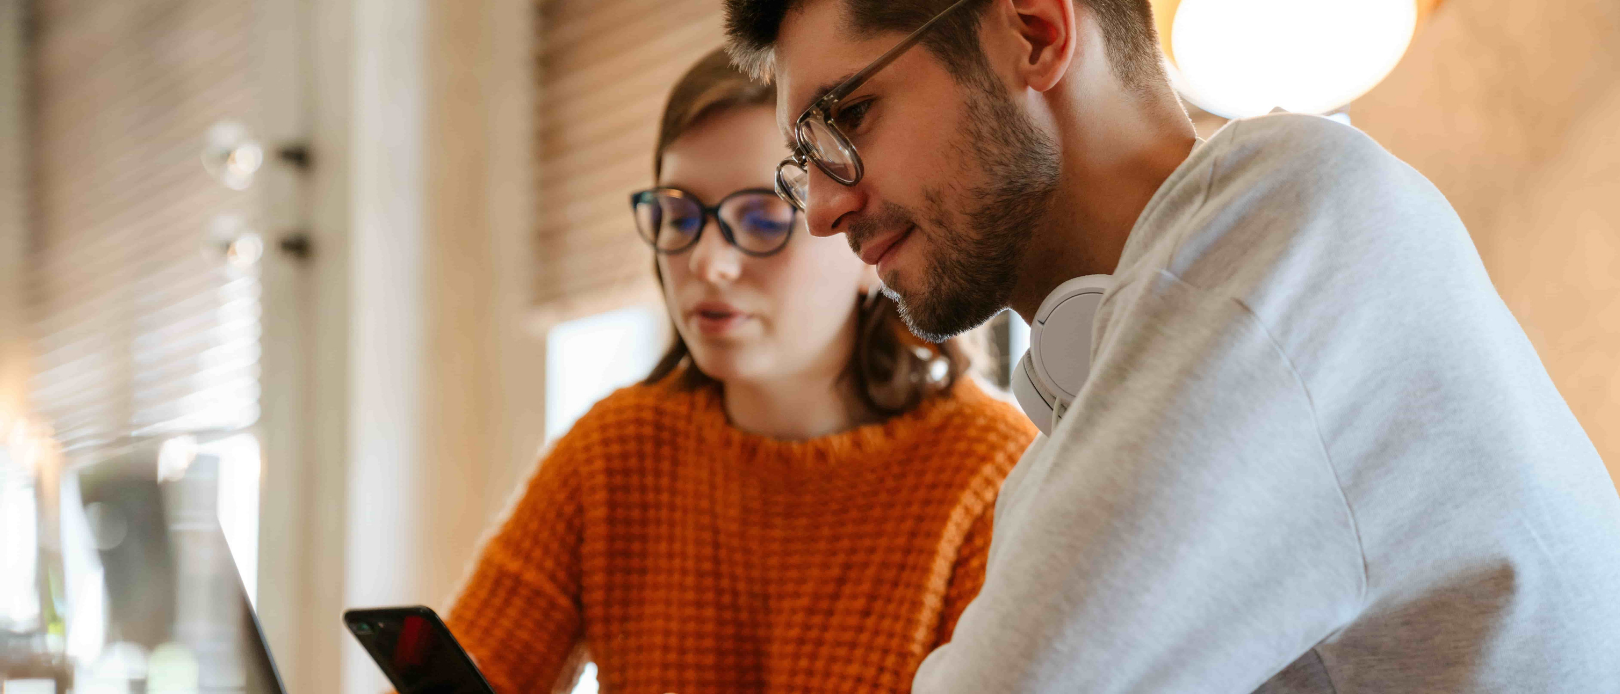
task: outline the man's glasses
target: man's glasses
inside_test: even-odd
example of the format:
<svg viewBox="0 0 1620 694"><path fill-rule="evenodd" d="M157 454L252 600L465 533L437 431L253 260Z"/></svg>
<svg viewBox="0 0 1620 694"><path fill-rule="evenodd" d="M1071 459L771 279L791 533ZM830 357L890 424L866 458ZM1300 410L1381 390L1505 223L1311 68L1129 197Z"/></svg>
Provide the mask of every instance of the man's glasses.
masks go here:
<svg viewBox="0 0 1620 694"><path fill-rule="evenodd" d="M769 189L745 189L729 194L712 207L707 206L695 195L679 188L650 188L631 194L630 199L639 235L661 254L677 254L697 244L710 216L715 218L725 240L745 254L758 257L769 256L781 250L789 241L797 216L797 210Z"/></svg>
<svg viewBox="0 0 1620 694"><path fill-rule="evenodd" d="M813 163L826 175L845 186L853 186L862 178L864 171L862 162L854 146L837 125L838 109L841 100L865 83L871 76L891 63L920 41L931 28L958 9L975 0L958 0L954 4L937 14L876 60L810 104L797 120L794 127L795 148L792 156L782 161L777 167L775 183L777 195L797 209L804 210L808 201L809 163Z"/></svg>

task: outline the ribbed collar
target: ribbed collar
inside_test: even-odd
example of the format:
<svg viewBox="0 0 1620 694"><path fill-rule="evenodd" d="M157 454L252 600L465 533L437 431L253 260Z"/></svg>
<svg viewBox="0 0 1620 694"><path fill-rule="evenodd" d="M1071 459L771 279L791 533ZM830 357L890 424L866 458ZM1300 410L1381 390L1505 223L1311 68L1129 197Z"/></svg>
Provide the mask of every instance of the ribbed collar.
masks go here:
<svg viewBox="0 0 1620 694"><path fill-rule="evenodd" d="M950 390L930 396L912 410L880 422L863 425L844 431L804 440L784 440L744 431L731 424L725 414L720 386L712 386L693 391L692 425L700 433L700 440L718 450L728 450L743 458L779 460L785 463L830 464L853 458L864 459L938 431L942 423L968 402L989 397L965 374Z"/></svg>

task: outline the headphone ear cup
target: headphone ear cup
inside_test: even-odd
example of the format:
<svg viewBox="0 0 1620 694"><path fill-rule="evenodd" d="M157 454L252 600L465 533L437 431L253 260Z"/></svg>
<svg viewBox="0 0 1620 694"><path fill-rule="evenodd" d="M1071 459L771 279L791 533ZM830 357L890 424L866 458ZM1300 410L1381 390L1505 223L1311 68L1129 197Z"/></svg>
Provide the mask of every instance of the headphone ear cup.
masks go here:
<svg viewBox="0 0 1620 694"><path fill-rule="evenodd" d="M1038 337L1033 329L1031 333L1032 374L1040 385L1057 399L1066 404L1079 394L1089 375L1092 328L1103 295L1101 291L1088 291L1073 294L1054 306L1047 316Z"/></svg>
<svg viewBox="0 0 1620 694"><path fill-rule="evenodd" d="M1026 352L1013 370L1011 388L1016 400L1026 415L1038 428L1043 433L1049 436L1054 410L1050 395L1044 395L1033 372L1032 352Z"/></svg>
<svg viewBox="0 0 1620 694"><path fill-rule="evenodd" d="M1114 285L1113 277L1106 275L1090 275L1067 281L1057 287L1042 303L1030 328L1030 348L1021 360L1013 379L1014 394L1028 417L1049 436L1056 422L1080 391L1089 376L1092 327L1104 296Z"/></svg>

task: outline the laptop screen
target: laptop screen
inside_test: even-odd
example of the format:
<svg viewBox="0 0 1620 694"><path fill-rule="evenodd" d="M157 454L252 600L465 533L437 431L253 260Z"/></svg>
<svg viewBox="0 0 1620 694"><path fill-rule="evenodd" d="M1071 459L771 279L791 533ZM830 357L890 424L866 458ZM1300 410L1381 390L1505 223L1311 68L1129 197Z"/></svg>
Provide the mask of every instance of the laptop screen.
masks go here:
<svg viewBox="0 0 1620 694"><path fill-rule="evenodd" d="M91 667L92 678L119 677L146 683L146 690L228 694L285 694L218 520L213 481L217 476L218 459L199 455L181 479L158 483L155 456L131 453L80 470L77 475L78 491L106 587L104 653L120 651L143 661L142 666L111 673Z"/></svg>

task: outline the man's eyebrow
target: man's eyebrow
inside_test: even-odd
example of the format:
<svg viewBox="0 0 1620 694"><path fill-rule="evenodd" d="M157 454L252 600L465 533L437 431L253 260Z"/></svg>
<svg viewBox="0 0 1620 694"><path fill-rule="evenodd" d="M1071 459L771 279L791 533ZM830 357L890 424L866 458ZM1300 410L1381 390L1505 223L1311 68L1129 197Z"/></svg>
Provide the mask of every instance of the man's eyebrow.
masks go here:
<svg viewBox="0 0 1620 694"><path fill-rule="evenodd" d="M815 103L832 91L846 82L859 72L858 68L841 76L825 82L814 91L804 107L797 112L801 114L811 105Z"/></svg>
<svg viewBox="0 0 1620 694"><path fill-rule="evenodd" d="M827 82L822 85L814 92L809 103L814 103L855 76L860 71L857 69Z"/></svg>
<svg viewBox="0 0 1620 694"><path fill-rule="evenodd" d="M798 113L802 115L809 106L817 102L833 90L842 85L859 72L859 68L841 76L825 82L815 90L804 108L799 109ZM790 132L784 135L788 151L797 151L798 147L797 138Z"/></svg>

